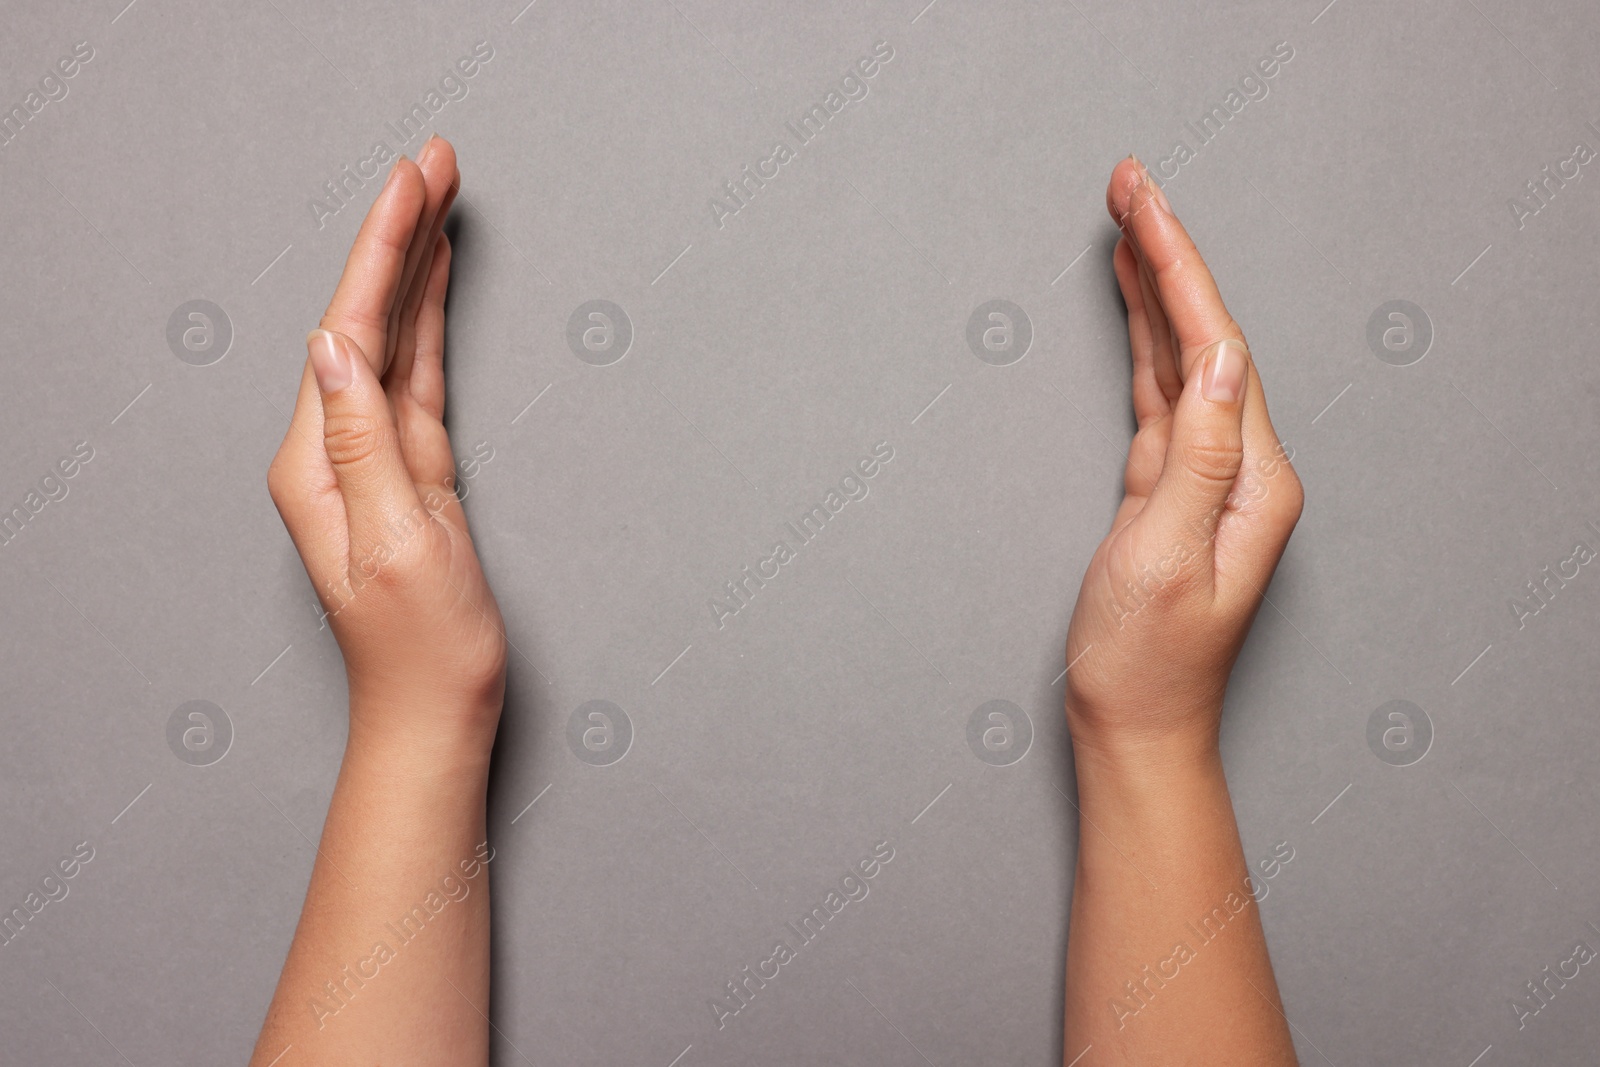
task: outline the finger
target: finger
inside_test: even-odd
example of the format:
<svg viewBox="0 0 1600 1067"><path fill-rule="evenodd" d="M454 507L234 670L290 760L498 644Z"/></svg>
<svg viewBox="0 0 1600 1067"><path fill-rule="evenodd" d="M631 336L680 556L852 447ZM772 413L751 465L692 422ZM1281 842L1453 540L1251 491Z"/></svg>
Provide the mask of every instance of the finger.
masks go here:
<svg viewBox="0 0 1600 1067"><path fill-rule="evenodd" d="M402 290L407 259L426 199L425 185L416 164L402 157L396 164L358 232L332 300L320 322L320 328L347 336L367 357L375 373L381 373L390 342L390 324Z"/></svg>
<svg viewBox="0 0 1600 1067"><path fill-rule="evenodd" d="M1287 453L1272 423L1261 379L1252 357L1250 372L1250 380L1245 397L1243 419L1244 460L1250 470L1268 468L1275 461L1286 461Z"/></svg>
<svg viewBox="0 0 1600 1067"><path fill-rule="evenodd" d="M1153 493L1160 480L1170 443L1172 419L1168 416L1148 424L1136 433L1130 445L1124 473L1125 497L1131 499L1146 499Z"/></svg>
<svg viewBox="0 0 1600 1067"><path fill-rule="evenodd" d="M1117 164L1107 185L1107 207L1121 229L1133 255L1145 307L1149 318L1156 380L1170 406L1181 395L1183 380L1178 362L1176 342L1153 277L1129 218L1131 189L1144 179L1144 168L1135 157L1130 156Z"/></svg>
<svg viewBox="0 0 1600 1067"><path fill-rule="evenodd" d="M1170 402L1155 378L1153 341L1135 254L1126 240L1120 240L1116 247L1113 259L1114 270L1127 308L1129 337L1132 360L1132 401L1137 423L1141 427L1170 411Z"/></svg>
<svg viewBox="0 0 1600 1067"><path fill-rule="evenodd" d="M1224 516L1225 524L1230 518L1249 519L1261 513L1292 526L1299 513L1303 498L1299 482L1290 462L1291 452L1281 440L1272 421L1259 369L1252 356L1249 382L1244 401L1243 424L1244 458L1240 485L1236 487L1236 515Z"/></svg>
<svg viewBox="0 0 1600 1067"><path fill-rule="evenodd" d="M313 330L306 340L324 411L324 445L348 515L349 559L366 558L394 540L393 529L409 529L424 517L413 479L403 459L397 430L388 399L366 356L349 338L324 330Z"/></svg>
<svg viewBox="0 0 1600 1067"><path fill-rule="evenodd" d="M459 184L454 148L444 139L433 135L418 153L418 164L424 176L425 200L415 237L407 253L400 294L392 313L388 349L384 365L387 373L400 364L397 380L402 381L409 373L412 356L412 328L433 255L434 245Z"/></svg>
<svg viewBox="0 0 1600 1067"><path fill-rule="evenodd" d="M449 241L441 234L425 282L425 295L417 316L417 356L408 382L390 385L405 462L420 491L426 487L453 495L455 484L455 461L442 417L444 397L443 358L444 301L447 287L450 257Z"/></svg>
<svg viewBox="0 0 1600 1067"><path fill-rule="evenodd" d="M1124 474L1125 495L1113 519L1110 533L1115 534L1144 510L1152 493L1159 482L1170 437L1171 417L1155 421L1136 433L1131 444Z"/></svg>
<svg viewBox="0 0 1600 1067"><path fill-rule="evenodd" d="M1110 532L1113 536L1136 517L1141 512L1147 504L1147 499L1143 497L1135 497L1130 495L1125 497L1114 516Z"/></svg>
<svg viewBox="0 0 1600 1067"><path fill-rule="evenodd" d="M343 500L324 446L322 402L309 359L305 364L293 415L285 437L268 470L267 481L270 494L315 587L321 592L345 578L348 555L347 524Z"/></svg>
<svg viewBox="0 0 1600 1067"><path fill-rule="evenodd" d="M1142 181L1144 171L1142 165L1135 156L1130 154L1115 165L1106 189L1106 207L1113 221L1122 227L1128 211L1128 200L1132 187Z"/></svg>
<svg viewBox="0 0 1600 1067"><path fill-rule="evenodd" d="M442 419L445 400L445 381L443 367L445 332L445 308L452 258L452 248L448 238L441 233L438 238L415 321L415 356L408 377L411 396L435 419Z"/></svg>
<svg viewBox="0 0 1600 1067"><path fill-rule="evenodd" d="M1271 422L1259 375L1252 364L1252 375L1247 391L1243 421L1244 451L1243 469L1216 534L1216 571L1220 579L1238 577L1238 594L1246 598L1264 593L1305 503L1303 487L1290 462L1290 451L1281 443Z"/></svg>
<svg viewBox="0 0 1600 1067"><path fill-rule="evenodd" d="M1248 353L1242 342L1229 340L1206 349L1187 383L1173 415L1170 441L1161 476L1140 519L1152 522L1154 531L1192 542L1203 557L1211 559L1211 548L1243 461L1243 401L1250 382Z"/></svg>
<svg viewBox="0 0 1600 1067"><path fill-rule="evenodd" d="M1124 219L1151 273L1157 296L1179 345L1179 374L1186 380L1196 358L1207 348L1224 339L1243 340L1243 334L1226 309L1214 279L1188 233L1171 210L1168 200L1140 164L1137 182L1130 179L1131 169L1119 165L1113 186L1113 202L1124 209Z"/></svg>
<svg viewBox="0 0 1600 1067"><path fill-rule="evenodd" d="M398 338L394 356L385 379L386 386L394 393L407 391L419 357L419 318L422 314L440 242L447 243L442 228L459 186L460 176L456 171L438 215L427 245L428 251L412 283L400 315ZM440 329L442 337L442 305L440 311Z"/></svg>
<svg viewBox="0 0 1600 1067"><path fill-rule="evenodd" d="M1148 264L1138 252L1135 243L1136 259L1139 266L1139 278L1147 312L1151 322L1153 357L1156 378L1170 404L1175 403L1181 394L1184 381L1177 342Z"/></svg>

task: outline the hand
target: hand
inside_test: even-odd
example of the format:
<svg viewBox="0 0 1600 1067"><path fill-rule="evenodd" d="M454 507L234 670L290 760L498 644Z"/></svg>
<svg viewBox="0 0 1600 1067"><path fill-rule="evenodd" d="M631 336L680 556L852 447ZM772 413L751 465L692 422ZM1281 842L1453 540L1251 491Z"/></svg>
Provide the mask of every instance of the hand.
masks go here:
<svg viewBox="0 0 1600 1067"><path fill-rule="evenodd" d="M454 152L446 140L433 137L412 160L399 159L361 227L330 305L308 340L309 354L290 427L268 471L268 488L312 580L343 654L351 697L351 740L375 738L428 745L465 739L487 751L497 724L504 687L506 644L499 609L482 573L454 485L455 464L444 424L444 309L451 253L442 225L460 182Z"/></svg>
<svg viewBox="0 0 1600 1067"><path fill-rule="evenodd" d="M1125 498L1086 572L1068 632L1067 713L1075 745L1082 749L1136 749L1173 740L1215 748L1224 690L1239 650L1302 508L1303 491L1269 419L1264 393L1238 324L1228 315L1211 274L1164 196L1142 165L1130 157L1115 168L1107 192L1108 209L1123 231L1113 261L1127 309L1133 363L1132 396L1137 425L1125 471Z"/></svg>

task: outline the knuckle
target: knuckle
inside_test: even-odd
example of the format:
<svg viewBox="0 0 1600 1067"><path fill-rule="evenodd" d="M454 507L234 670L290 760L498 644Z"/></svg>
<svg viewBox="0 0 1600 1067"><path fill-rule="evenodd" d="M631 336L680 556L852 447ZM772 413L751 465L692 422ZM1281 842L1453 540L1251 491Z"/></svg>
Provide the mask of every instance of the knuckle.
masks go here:
<svg viewBox="0 0 1600 1067"><path fill-rule="evenodd" d="M1185 600L1198 582L1198 568L1191 563L1184 566L1159 570L1146 570L1140 577L1138 587L1151 603L1167 610Z"/></svg>
<svg viewBox="0 0 1600 1067"><path fill-rule="evenodd" d="M266 484L269 495L275 504L281 507L286 496L286 487L281 469L276 460L267 468Z"/></svg>
<svg viewBox="0 0 1600 1067"><path fill-rule="evenodd" d="M371 460L385 444L386 429L379 421L369 416L349 412L326 415L324 425L324 442L328 459L336 465L358 465Z"/></svg>
<svg viewBox="0 0 1600 1067"><path fill-rule="evenodd" d="M335 306L330 306L319 321L318 328L352 337L363 331L386 331L389 323L389 315L361 300L339 300L336 295Z"/></svg>
<svg viewBox="0 0 1600 1067"><path fill-rule="evenodd" d="M1139 428L1131 441L1124 469L1124 487L1126 492L1146 496L1158 481L1165 455L1166 415L1158 420L1152 420Z"/></svg>
<svg viewBox="0 0 1600 1067"><path fill-rule="evenodd" d="M409 587L413 585L433 568L435 560L433 549L432 529L427 524L415 529L394 545L392 550L390 571L396 584Z"/></svg>
<svg viewBox="0 0 1600 1067"><path fill-rule="evenodd" d="M1232 483L1239 473L1243 458L1242 442L1238 435L1212 429L1207 429L1196 433L1185 442L1182 449L1183 465L1194 475L1207 481Z"/></svg>
<svg viewBox="0 0 1600 1067"><path fill-rule="evenodd" d="M1186 530L1168 530L1123 553L1112 565L1114 598L1119 626L1129 617L1141 616L1146 608L1155 607L1157 617L1186 599L1204 575L1205 547Z"/></svg>
<svg viewBox="0 0 1600 1067"><path fill-rule="evenodd" d="M1166 424L1171 415L1163 415L1146 421L1138 427L1130 443L1130 455L1142 454L1159 449L1160 443L1169 430Z"/></svg>
<svg viewBox="0 0 1600 1067"><path fill-rule="evenodd" d="M284 509L292 504L294 498L295 479L281 455L274 458L267 468L266 483L270 498L281 513Z"/></svg>
<svg viewBox="0 0 1600 1067"><path fill-rule="evenodd" d="M380 591L384 599L392 603L414 585L417 570L407 565L404 559L396 556L387 545L379 545L370 549L351 562L351 572L363 586Z"/></svg>
<svg viewBox="0 0 1600 1067"><path fill-rule="evenodd" d="M433 564L433 536L436 532L420 508L403 517L390 521L382 538L369 546L354 560L353 567L366 580L392 593L402 593L415 587Z"/></svg>
<svg viewBox="0 0 1600 1067"><path fill-rule="evenodd" d="M1298 521L1303 512L1305 500L1303 484L1295 472L1291 469L1285 468L1281 490L1278 494L1282 516L1287 526L1292 528Z"/></svg>
<svg viewBox="0 0 1600 1067"><path fill-rule="evenodd" d="M1232 341L1244 346L1247 357L1250 353L1249 343L1238 323L1222 307L1219 319L1206 324L1204 328L1179 337L1181 364L1191 371L1197 366L1200 357L1215 346L1227 341Z"/></svg>
<svg viewBox="0 0 1600 1067"><path fill-rule="evenodd" d="M426 589L428 574L444 574L448 565L448 544L443 545L443 556L438 541L442 532L423 507L417 507L401 517L390 518L383 533L351 559L350 568L392 600L402 603Z"/></svg>

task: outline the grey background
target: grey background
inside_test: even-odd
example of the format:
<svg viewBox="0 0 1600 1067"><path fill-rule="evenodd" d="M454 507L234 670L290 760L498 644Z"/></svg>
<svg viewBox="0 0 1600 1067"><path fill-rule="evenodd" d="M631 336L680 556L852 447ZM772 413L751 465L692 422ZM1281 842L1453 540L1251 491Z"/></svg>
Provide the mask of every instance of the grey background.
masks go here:
<svg viewBox="0 0 1600 1067"><path fill-rule="evenodd" d="M1130 421L1123 312L1112 275L1103 182L1130 149L1154 165L1280 41L1295 57L1167 186L1246 328L1309 503L1231 685L1224 746L1248 857L1295 849L1262 905L1282 990L1305 1063L1487 1065L1593 1062L1600 980L1589 967L1520 1032L1509 1001L1600 923L1594 675L1600 580L1588 566L1520 630L1510 600L1581 541L1598 548L1594 265L1600 203L1590 166L1520 228L1507 202L1580 143L1600 149L1600 17L1583 2L1264 0L1176 11L1146 2L717 4L708 0L414 3L10 2L0 38L0 100L9 109L80 40L96 55L0 154L2 508L11 509L80 440L95 456L0 554L5 646L0 902L9 910L80 840L96 857L0 956L0 1057L9 1063L224 1063L247 1057L296 919L345 730L341 660L263 485L304 362L303 334L321 312L376 182L319 229L308 206L322 183L393 135L385 130L481 40L495 55L434 120L463 160L450 317L450 423L459 455L491 445L466 503L515 648L491 802L498 1063L1059 1063L1063 949L1076 832L1061 700L1062 641L1082 568L1111 518ZM811 546L719 632L706 603L880 440L896 457ZM881 839L895 861L723 1031L707 1004ZM896 51L869 89L720 230L707 204L882 39ZM1025 308L1036 336L1020 363L989 367L965 347L968 313L995 297ZM594 368L566 348L567 316L593 298L625 307L636 333L626 359ZM219 363L190 367L167 347L167 316L194 298L223 307L235 337ZM968 716L994 698L1026 709L1035 739L1020 762L991 767L966 745ZM1365 342L1369 315L1401 298L1425 309L1436 337L1420 363L1390 367ZM600 698L626 709L633 748L609 767L581 763L566 741L571 710ZM1368 716L1392 699L1419 705L1436 734L1426 759L1393 767L1367 747ZM221 762L192 767L167 748L167 719L191 699L224 708L235 736Z"/></svg>

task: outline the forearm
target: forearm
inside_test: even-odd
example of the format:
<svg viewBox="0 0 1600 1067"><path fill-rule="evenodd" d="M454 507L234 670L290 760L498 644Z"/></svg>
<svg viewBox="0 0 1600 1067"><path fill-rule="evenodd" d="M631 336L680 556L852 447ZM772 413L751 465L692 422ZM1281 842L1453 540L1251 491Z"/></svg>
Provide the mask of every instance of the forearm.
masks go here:
<svg viewBox="0 0 1600 1067"><path fill-rule="evenodd" d="M489 1042L489 851L484 840L488 745L447 728L427 738L404 739L353 727L321 838L301 918L251 1065L265 1067L292 1044L296 1063L487 1064ZM356 702L352 705L352 721L378 721L395 710Z"/></svg>
<svg viewBox="0 0 1600 1067"><path fill-rule="evenodd" d="M1068 951L1065 1054L1067 1063L1091 1046L1082 1066L1123 1063L1277 1065L1296 1063L1286 1021L1282 1013L1215 738L1155 741L1139 749L1081 744L1074 747L1081 810L1079 848Z"/></svg>

